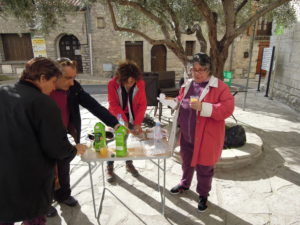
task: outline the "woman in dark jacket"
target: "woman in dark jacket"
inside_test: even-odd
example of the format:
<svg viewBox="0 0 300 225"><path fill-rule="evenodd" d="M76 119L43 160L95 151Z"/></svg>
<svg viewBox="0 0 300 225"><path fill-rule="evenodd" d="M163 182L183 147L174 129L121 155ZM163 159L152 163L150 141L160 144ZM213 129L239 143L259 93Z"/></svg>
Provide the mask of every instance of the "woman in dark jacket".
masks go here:
<svg viewBox="0 0 300 225"><path fill-rule="evenodd" d="M52 199L52 195L54 179L54 167L56 159L62 159L66 157L71 157L77 153L82 154L85 150L86 146L78 144L74 147L68 141L60 116L60 112L55 103L47 96L54 90L57 77L61 75L61 72L52 60L45 58L35 58L27 62L20 81L13 86L5 86L0 88L0 182L0 224L12 224L18 221L24 221L24 225L41 225L46 223L45 215Z"/></svg>

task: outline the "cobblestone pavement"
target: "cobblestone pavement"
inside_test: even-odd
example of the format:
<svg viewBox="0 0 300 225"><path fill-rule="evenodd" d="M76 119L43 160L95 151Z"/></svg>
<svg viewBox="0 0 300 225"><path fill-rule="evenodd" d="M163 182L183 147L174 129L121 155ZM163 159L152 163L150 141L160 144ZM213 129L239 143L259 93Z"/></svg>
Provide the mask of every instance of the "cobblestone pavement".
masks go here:
<svg viewBox="0 0 300 225"><path fill-rule="evenodd" d="M174 196L169 194L168 190L178 183L181 176L181 166L172 159L167 160L166 206L165 217L161 215L160 195L157 191L157 169L150 161L134 161L134 165L138 168L141 177L135 178L125 172L125 163L119 162L114 163L118 181L114 184L108 184L109 188L133 210L134 214L121 204L108 192L105 196L102 213L100 217L100 224L117 225L123 225L147 224L152 225L177 224L182 225L205 224L213 225L224 224L233 225L264 224L293 225L300 224L300 115L282 104L265 98L262 93L248 92L246 111L242 111L243 98L244 94L240 93L235 96L236 102L236 108L234 114L239 123L250 129L261 137L264 143L264 150L262 155L255 163L242 169L234 170L218 170L215 175L209 200L209 209L203 213L196 211L198 196L196 192L196 179L193 180L191 190L181 195ZM79 206L72 208L54 203L60 215L49 219L47 224L52 225L64 224L75 225L85 225L98 224L94 216L90 184L87 164L81 161L79 157L73 159L71 173L72 193L79 201ZM91 130L97 119L86 110L81 108L83 131L82 142L87 132ZM101 165L93 165L93 172L97 200L100 202L102 182ZM96 99L106 106L106 95L95 95ZM165 109L163 120L166 124L171 118L169 110Z"/></svg>

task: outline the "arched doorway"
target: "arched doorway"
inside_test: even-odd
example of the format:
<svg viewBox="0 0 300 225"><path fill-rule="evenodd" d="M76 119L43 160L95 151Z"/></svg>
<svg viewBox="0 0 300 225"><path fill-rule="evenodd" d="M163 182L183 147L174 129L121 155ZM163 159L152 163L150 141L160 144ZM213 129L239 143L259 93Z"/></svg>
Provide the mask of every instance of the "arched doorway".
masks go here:
<svg viewBox="0 0 300 225"><path fill-rule="evenodd" d="M151 52L151 71L154 72L166 71L166 61L167 51L165 46L163 45L156 45L152 47Z"/></svg>
<svg viewBox="0 0 300 225"><path fill-rule="evenodd" d="M77 62L77 71L80 73L84 72L83 71L82 64L82 60L80 48L81 48L79 40L73 35L63 35L59 41L59 45L60 57L66 57Z"/></svg>

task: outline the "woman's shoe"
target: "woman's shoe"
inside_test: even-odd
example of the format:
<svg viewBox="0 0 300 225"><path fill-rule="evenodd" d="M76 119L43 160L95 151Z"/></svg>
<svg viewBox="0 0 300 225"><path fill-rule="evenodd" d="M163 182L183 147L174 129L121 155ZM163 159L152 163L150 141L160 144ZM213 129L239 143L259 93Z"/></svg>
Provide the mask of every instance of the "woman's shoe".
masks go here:
<svg viewBox="0 0 300 225"><path fill-rule="evenodd" d="M139 172L137 171L132 163L126 163L126 168L127 172L130 172L131 173L133 177L138 177L139 176Z"/></svg>
<svg viewBox="0 0 300 225"><path fill-rule="evenodd" d="M50 206L47 212L46 216L49 217L53 217L57 215L58 214L56 208L55 208L52 206Z"/></svg>
<svg viewBox="0 0 300 225"><path fill-rule="evenodd" d="M59 202L67 205L71 207L73 207L77 205L78 203L78 202L74 197L70 196L65 200Z"/></svg>
<svg viewBox="0 0 300 225"><path fill-rule="evenodd" d="M112 183L115 181L114 166L112 165L107 165L106 174L106 178L107 182Z"/></svg>
<svg viewBox="0 0 300 225"><path fill-rule="evenodd" d="M188 188L187 188L179 184L177 185L170 190L170 193L173 194L177 194L185 192L186 191L190 189Z"/></svg>
<svg viewBox="0 0 300 225"><path fill-rule="evenodd" d="M207 208L207 197L204 197L200 196L199 198L198 209L200 212L204 212Z"/></svg>

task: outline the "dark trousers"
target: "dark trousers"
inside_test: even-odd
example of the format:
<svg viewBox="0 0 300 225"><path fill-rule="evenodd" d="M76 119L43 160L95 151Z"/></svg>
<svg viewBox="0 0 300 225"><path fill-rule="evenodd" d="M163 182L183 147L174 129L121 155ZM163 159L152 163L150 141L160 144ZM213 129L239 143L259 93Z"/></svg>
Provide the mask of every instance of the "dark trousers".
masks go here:
<svg viewBox="0 0 300 225"><path fill-rule="evenodd" d="M46 223L46 217L44 216L40 216L33 219L29 220L27 220L23 221L23 224L26 225L45 225ZM0 225L14 225L14 223L10 223L0 222Z"/></svg>
<svg viewBox="0 0 300 225"><path fill-rule="evenodd" d="M193 154L194 149L194 145L195 144L187 142L181 135L180 146L181 148L180 153L182 160L182 169L183 173L182 178L180 184L185 187L189 188L191 184L193 177L194 172L196 169L197 177L197 186L196 190L199 195L205 197L207 197L211 188L212 179L214 174L214 166L207 166L199 165L199 164L194 167L191 167L192 156Z"/></svg>
<svg viewBox="0 0 300 225"><path fill-rule="evenodd" d="M107 166L113 166L114 165L114 161L107 161ZM132 160L128 160L127 159L126 164L132 164L133 161Z"/></svg>
<svg viewBox="0 0 300 225"><path fill-rule="evenodd" d="M67 199L71 194L70 181L70 163L73 159L76 156L71 156L73 157L66 158L62 160L58 160L57 162L58 174L58 178L60 186L60 189L54 191L54 199L58 201L63 201Z"/></svg>

